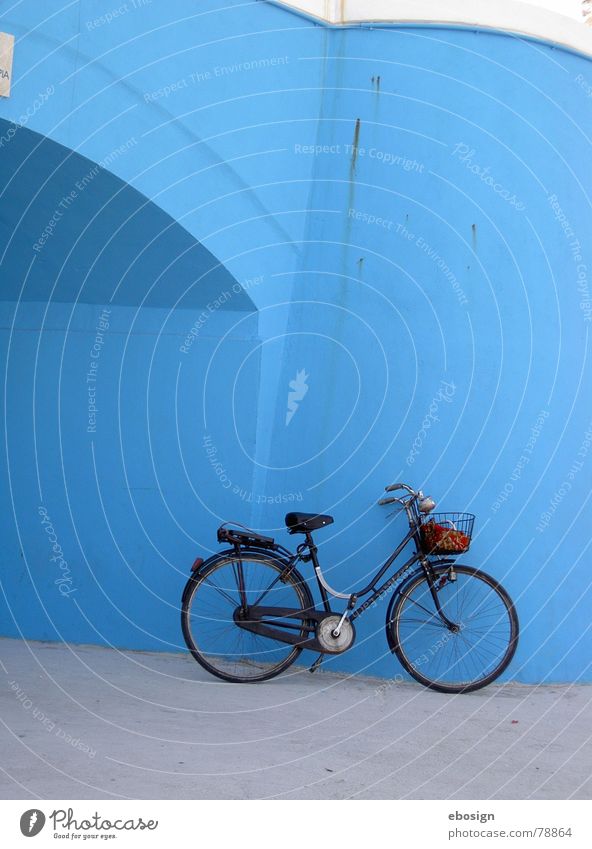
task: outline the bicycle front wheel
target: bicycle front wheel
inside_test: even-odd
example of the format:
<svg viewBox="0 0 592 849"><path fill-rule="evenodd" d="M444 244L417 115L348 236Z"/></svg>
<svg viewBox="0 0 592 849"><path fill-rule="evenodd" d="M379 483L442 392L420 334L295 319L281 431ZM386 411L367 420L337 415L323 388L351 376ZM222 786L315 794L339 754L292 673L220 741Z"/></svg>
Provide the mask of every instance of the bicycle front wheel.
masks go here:
<svg viewBox="0 0 592 849"><path fill-rule="evenodd" d="M205 669L223 680L240 683L262 681L273 677L291 665L302 651L298 646L245 630L237 624L237 613L243 606L248 607L262 604L269 607L308 610L314 607L308 588L299 574L293 568L287 575L285 562L255 553L244 552L239 561L233 554L217 559L190 578L183 595L181 618L184 638L193 656ZM305 640L308 636L309 620L280 620L275 622Z"/></svg>
<svg viewBox="0 0 592 849"><path fill-rule="evenodd" d="M508 593L495 579L483 572L464 565L456 565L454 569L455 579L450 580L450 567L434 567L435 588L443 614L457 627L450 629L439 615L425 574L421 574L403 586L387 618L387 637L391 648L403 666L417 681L432 689L447 693L465 693L484 687L493 681L507 668L516 651L519 629L517 614Z"/></svg>

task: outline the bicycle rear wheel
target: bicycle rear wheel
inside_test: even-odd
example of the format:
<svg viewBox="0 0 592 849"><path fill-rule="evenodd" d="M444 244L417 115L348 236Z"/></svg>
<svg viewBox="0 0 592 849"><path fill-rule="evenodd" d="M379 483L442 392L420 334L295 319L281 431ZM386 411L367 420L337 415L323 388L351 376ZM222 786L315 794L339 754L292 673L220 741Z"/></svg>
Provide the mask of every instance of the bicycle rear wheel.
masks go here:
<svg viewBox="0 0 592 849"><path fill-rule="evenodd" d="M242 604L308 610L314 607L308 588L296 569L286 575L286 563L254 552L244 551L239 561L231 552L228 557L216 558L210 565L206 564L187 584L183 596L181 616L183 635L192 655L206 670L224 680L240 683L261 681L274 677L293 663L301 652L301 648L241 628L234 619ZM291 634L295 633L306 639L309 635L307 630L308 620L291 620L287 627L292 626ZM295 629L295 623L300 623L301 627Z"/></svg>
<svg viewBox="0 0 592 849"><path fill-rule="evenodd" d="M516 651L519 629L517 614L508 593L495 579L483 572L464 565L454 566L455 581L449 579L450 567L434 567L435 586L443 613L459 630L452 631L440 618L425 574L420 574L403 587L387 615L387 637L391 648L409 674L427 687L446 693L465 693L484 687L493 681L507 668Z"/></svg>

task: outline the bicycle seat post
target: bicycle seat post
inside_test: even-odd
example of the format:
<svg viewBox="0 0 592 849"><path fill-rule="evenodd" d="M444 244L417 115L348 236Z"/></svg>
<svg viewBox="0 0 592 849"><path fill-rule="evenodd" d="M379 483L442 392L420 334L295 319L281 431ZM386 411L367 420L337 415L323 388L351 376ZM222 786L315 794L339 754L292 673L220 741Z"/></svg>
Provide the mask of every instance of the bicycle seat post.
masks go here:
<svg viewBox="0 0 592 849"><path fill-rule="evenodd" d="M306 531L305 536L305 541L310 553L314 567L318 566L317 553L317 548L315 544L310 531Z"/></svg>

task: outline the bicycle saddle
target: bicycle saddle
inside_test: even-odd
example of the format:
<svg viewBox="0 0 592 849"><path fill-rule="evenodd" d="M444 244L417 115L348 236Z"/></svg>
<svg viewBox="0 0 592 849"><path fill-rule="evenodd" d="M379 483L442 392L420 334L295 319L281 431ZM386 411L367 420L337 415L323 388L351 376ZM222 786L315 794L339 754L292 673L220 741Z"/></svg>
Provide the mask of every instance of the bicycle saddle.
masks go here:
<svg viewBox="0 0 592 849"><path fill-rule="evenodd" d="M291 512L285 515L285 522L288 529L291 534L300 533L306 533L330 524L334 521L333 517L328 515L309 513Z"/></svg>

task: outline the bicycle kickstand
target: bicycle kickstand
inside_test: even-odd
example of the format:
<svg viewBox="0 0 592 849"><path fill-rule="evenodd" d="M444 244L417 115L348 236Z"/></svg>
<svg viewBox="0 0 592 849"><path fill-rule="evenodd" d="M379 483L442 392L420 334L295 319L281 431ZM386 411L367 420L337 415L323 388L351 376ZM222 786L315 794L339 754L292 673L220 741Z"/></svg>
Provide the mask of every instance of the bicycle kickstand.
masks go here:
<svg viewBox="0 0 592 849"><path fill-rule="evenodd" d="M311 666L309 670L310 673L314 673L320 666L323 661L325 655L321 653Z"/></svg>

